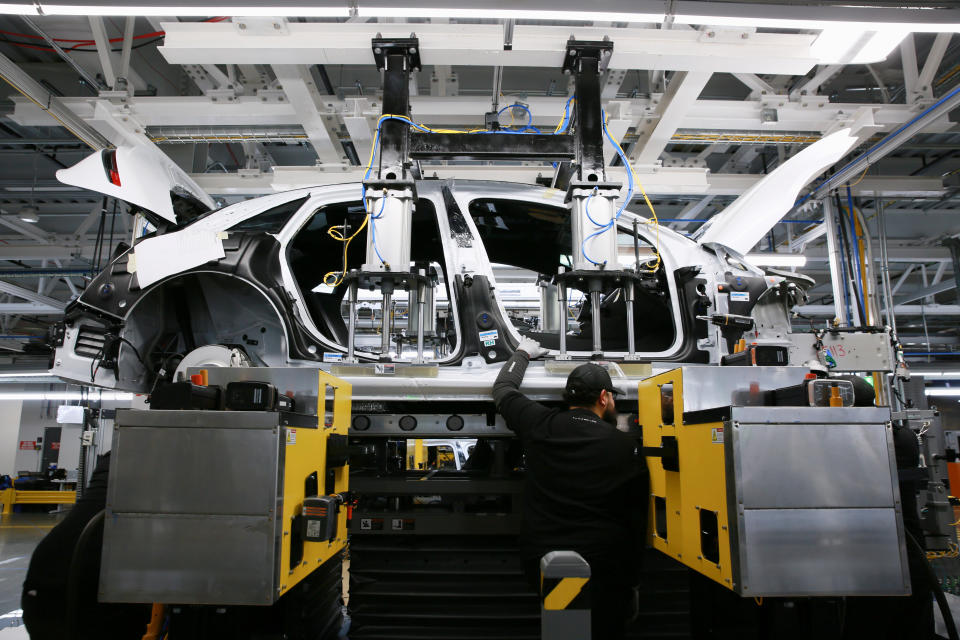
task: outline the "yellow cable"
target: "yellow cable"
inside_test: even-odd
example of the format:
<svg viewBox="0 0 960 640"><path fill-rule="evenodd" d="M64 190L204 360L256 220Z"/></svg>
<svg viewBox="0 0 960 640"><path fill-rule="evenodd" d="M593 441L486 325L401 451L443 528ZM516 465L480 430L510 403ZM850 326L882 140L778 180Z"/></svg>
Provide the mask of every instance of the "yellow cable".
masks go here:
<svg viewBox="0 0 960 640"><path fill-rule="evenodd" d="M847 185L848 188L851 187L855 186L861 182L864 178L869 168L869 166L865 168L863 172L860 176L854 183L850 184Z"/></svg>
<svg viewBox="0 0 960 640"><path fill-rule="evenodd" d="M625 163L633 178L634 182L639 189L647 206L651 213L652 221L656 226L656 237L654 250L657 260L649 272L655 273L661 265L661 258L659 250L660 238L660 227L657 215L651 202L631 163L627 162ZM609 138L625 159L627 156L620 145L613 136L609 136ZM649 219L645 223L650 224Z"/></svg>
<svg viewBox="0 0 960 640"><path fill-rule="evenodd" d="M558 124L553 133L556 134L558 133L563 125L567 121L567 117L563 117ZM576 101L575 98L570 101L570 106L571 110ZM569 116L569 113L565 107L565 116Z"/></svg>
<svg viewBox="0 0 960 640"><path fill-rule="evenodd" d="M332 271L325 274L322 281L324 285L330 286L335 288L341 284L347 271L348 265L348 250L350 242L366 227L369 219L369 215L364 217L363 222L353 234L346 238L343 236L343 232L336 227L330 227L327 232L333 239L345 243L343 254L343 269L334 283L330 284L327 280L332 276L337 277L337 272Z"/></svg>

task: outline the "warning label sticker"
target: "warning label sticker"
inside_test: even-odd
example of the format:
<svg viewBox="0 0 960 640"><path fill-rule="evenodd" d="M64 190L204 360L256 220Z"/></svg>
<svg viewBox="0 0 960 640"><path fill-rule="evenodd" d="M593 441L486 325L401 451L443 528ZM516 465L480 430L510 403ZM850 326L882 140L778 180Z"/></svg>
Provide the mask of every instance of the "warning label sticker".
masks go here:
<svg viewBox="0 0 960 640"><path fill-rule="evenodd" d="M307 520L307 527L306 536L309 538L315 538L320 537L322 532L321 527L322 523L318 520Z"/></svg>
<svg viewBox="0 0 960 640"><path fill-rule="evenodd" d="M291 445L296 444L296 429L286 429L286 444Z"/></svg>
<svg viewBox="0 0 960 640"><path fill-rule="evenodd" d="M717 428L712 428L712 443L724 443L724 427L719 427Z"/></svg>

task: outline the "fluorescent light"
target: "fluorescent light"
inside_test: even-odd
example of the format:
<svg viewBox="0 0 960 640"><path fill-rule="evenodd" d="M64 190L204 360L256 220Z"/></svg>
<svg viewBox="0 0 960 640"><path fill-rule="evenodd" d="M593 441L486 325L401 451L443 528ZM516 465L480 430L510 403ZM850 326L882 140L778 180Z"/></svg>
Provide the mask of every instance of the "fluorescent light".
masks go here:
<svg viewBox="0 0 960 640"><path fill-rule="evenodd" d="M20 209L17 214L17 218L23 222L34 224L39 222L38 210L32 206L25 206Z"/></svg>
<svg viewBox="0 0 960 640"><path fill-rule="evenodd" d="M45 401L76 401L86 399L98 401L127 401L133 399L134 394L125 392L101 392L93 391L87 394L83 394L79 391L46 391L42 392L0 392L0 400Z"/></svg>
<svg viewBox="0 0 960 640"><path fill-rule="evenodd" d="M0 379L7 378L17 378L40 377L53 377L52 374L46 371L40 372L36 372L32 371L30 372L24 372L18 373L12 372L4 373L0 373Z"/></svg>
<svg viewBox="0 0 960 640"><path fill-rule="evenodd" d="M394 6L368 7L358 6L358 15L362 17L403 17L436 18L495 19L520 19L543 20L580 21L642 22L662 22L665 18L665 13L647 13L587 11L538 10L487 8L425 7L414 7L410 8Z"/></svg>
<svg viewBox="0 0 960 640"><path fill-rule="evenodd" d="M36 6L32 4L0 4L0 14L31 15L38 15L39 13Z"/></svg>
<svg viewBox="0 0 960 640"><path fill-rule="evenodd" d="M960 370L952 371L934 370L928 371L910 369L911 375L927 378L954 379L960 379Z"/></svg>
<svg viewBox="0 0 960 640"><path fill-rule="evenodd" d="M806 265L806 257L802 255L769 253L759 253L755 254L747 254L744 259L752 265L762 266L802 267Z"/></svg>
<svg viewBox="0 0 960 640"><path fill-rule="evenodd" d="M819 30L831 28L864 31L878 31L883 30L894 31L940 33L951 32L960 32L960 24L929 22L883 22L779 18L765 18L746 16L712 16L700 14L681 14L674 15L674 23L686 24L716 26ZM931 18L936 10L930 10Z"/></svg>
<svg viewBox="0 0 960 640"><path fill-rule="evenodd" d="M226 15L230 16L271 17L350 17L350 12L346 6L322 6L306 4L302 6L279 6L266 4L261 6L197 6L185 4L150 5L146 6L128 5L118 6L106 4L100 5L71 5L41 4L42 15L82 15L105 16L171 16L200 17Z"/></svg>
<svg viewBox="0 0 960 640"><path fill-rule="evenodd" d="M845 27L838 26L824 29L811 46L811 54L823 64L866 64L885 60L907 35L908 31L900 29L884 29L873 31L862 31Z"/></svg>
<svg viewBox="0 0 960 640"><path fill-rule="evenodd" d="M960 387L955 388L939 387L929 388L925 389L925 393L927 396L946 397L960 397Z"/></svg>
<svg viewBox="0 0 960 640"><path fill-rule="evenodd" d="M910 32L907 30L880 30L875 33L866 44L861 47L859 52L852 58L851 63L858 64L864 64L885 61L890 54L904 39Z"/></svg>

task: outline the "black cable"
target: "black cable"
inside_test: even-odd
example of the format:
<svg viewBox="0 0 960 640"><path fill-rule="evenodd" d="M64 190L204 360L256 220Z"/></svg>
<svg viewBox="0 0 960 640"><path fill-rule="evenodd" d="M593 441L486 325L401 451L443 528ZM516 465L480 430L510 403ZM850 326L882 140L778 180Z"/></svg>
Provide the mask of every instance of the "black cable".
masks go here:
<svg viewBox="0 0 960 640"><path fill-rule="evenodd" d="M67 587L66 616L66 640L75 640L78 636L80 627L79 612L80 614L79 600L80 564L86 556L85 550L96 526L103 523L106 511L102 509L87 522L74 546L69 568Z"/></svg>
<svg viewBox="0 0 960 640"><path fill-rule="evenodd" d="M919 543L910 532L905 529L904 531L908 542L923 561L922 564L929 580L936 600L941 612L946 627L949 640L960 640L956 626L951 612L943 591L931 564L927 558L926 553Z"/></svg>
<svg viewBox="0 0 960 640"><path fill-rule="evenodd" d="M121 336L117 336L119 341L126 344L133 350L134 354L142 366L146 367L146 363L144 361L135 345L127 339Z"/></svg>
<svg viewBox="0 0 960 640"><path fill-rule="evenodd" d="M98 360L102 360L104 353L103 347L101 347L91 360L90 371L91 369L91 383L95 383L95 378L96 372L99 368L99 365L95 371L94 367Z"/></svg>

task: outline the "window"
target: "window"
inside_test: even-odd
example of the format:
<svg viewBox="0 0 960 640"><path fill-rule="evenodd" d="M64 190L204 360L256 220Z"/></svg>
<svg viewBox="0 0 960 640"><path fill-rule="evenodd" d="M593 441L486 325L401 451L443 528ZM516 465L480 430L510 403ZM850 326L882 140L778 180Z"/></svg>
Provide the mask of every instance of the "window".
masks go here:
<svg viewBox="0 0 960 640"><path fill-rule="evenodd" d="M504 294L504 302L518 331L533 338L546 348L559 349L559 328L566 323L568 351L592 351L592 311L588 292L569 288L566 318L561 318L555 288L547 284L562 265L569 269L572 246L569 209L533 201L486 198L471 201L469 211L477 227L491 263L497 263L498 281L508 275L510 284L501 286L501 292L515 291L516 302ZM653 245L638 233L638 250L642 271L647 270L642 286L635 286L634 318L636 352L659 352L667 350L674 342L675 321L671 307L665 268L662 264L653 271L655 256ZM605 351L620 352L627 350L626 304L622 287L611 285L603 292L600 311L602 347ZM635 266L634 236L631 229L618 228L619 265L610 268L628 269Z"/></svg>
<svg viewBox="0 0 960 640"><path fill-rule="evenodd" d="M349 227L348 237L362 226L367 212L360 201L329 204L318 209L290 241L287 253L290 268L307 310L318 329L326 338L346 346L348 333L349 307L346 295L349 289L344 285L333 286L343 269L345 244L328 234L331 228L339 228L346 222ZM443 248L440 241L435 208L431 201L422 198L416 202L412 220L411 259L414 264L435 271L438 282L432 303L425 305L424 331L425 357L434 359L444 357L456 343L453 327L447 312L449 296L447 292ZM410 301L417 299L402 289L394 293L388 313L392 356L400 359L411 358L416 354L416 325L410 322ZM358 352L379 353L381 348L380 328L384 312L380 292L360 289L358 293L357 328L355 347ZM347 270L362 268L366 258L367 230L366 226L351 240L346 256Z"/></svg>
<svg viewBox="0 0 960 640"><path fill-rule="evenodd" d="M549 275L555 274L561 262L561 255L568 254L571 246L569 216L568 209L534 202L503 199L480 199L470 202L469 211L484 243L490 261Z"/></svg>
<svg viewBox="0 0 960 640"><path fill-rule="evenodd" d="M231 231L278 233L284 226L295 212L306 202L308 195L276 206L237 224L230 228Z"/></svg>

